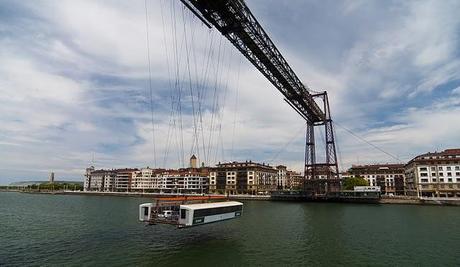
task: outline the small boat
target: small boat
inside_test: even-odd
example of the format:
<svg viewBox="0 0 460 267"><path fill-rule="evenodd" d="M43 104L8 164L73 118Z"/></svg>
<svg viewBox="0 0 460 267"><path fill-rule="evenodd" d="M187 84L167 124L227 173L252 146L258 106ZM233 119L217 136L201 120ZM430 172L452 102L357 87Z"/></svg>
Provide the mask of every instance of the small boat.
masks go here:
<svg viewBox="0 0 460 267"><path fill-rule="evenodd" d="M144 203L139 206L139 221L151 224L166 224L175 225L180 228L195 226L237 218L242 216L243 207L243 203L234 201L213 202L201 203L193 203L193 202L205 200L207 198L194 199L192 196L184 200L184 198L164 198L156 201L156 203Z"/></svg>

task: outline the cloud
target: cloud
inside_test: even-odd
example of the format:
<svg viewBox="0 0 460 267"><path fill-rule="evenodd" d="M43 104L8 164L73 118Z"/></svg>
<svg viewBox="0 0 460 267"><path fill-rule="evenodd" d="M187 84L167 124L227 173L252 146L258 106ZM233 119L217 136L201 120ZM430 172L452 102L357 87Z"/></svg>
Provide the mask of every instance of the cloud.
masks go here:
<svg viewBox="0 0 460 267"><path fill-rule="evenodd" d="M460 95L460 86L452 90L452 94L455 95Z"/></svg>
<svg viewBox="0 0 460 267"><path fill-rule="evenodd" d="M110 1L42 1L38 3L5 1L0 4L0 9L10 11L0 16L0 147L1 183L27 178L46 178L49 171L55 171L59 177L79 179L94 155L97 168L154 166L145 15L144 1ZM322 2L252 0L247 3L299 77L314 91L328 90L334 119L369 141L405 160L419 153L436 149L456 146L459 121L458 87L460 83L458 48L459 21L455 12L459 7L456 1L389 2L369 1L346 1L341 4ZM250 160L286 164L293 169L302 170L304 142L302 129L304 122L282 99L282 95L224 38L214 30L209 30L178 2L162 0L148 3L149 34L156 166L184 167L190 154L195 153L207 164L228 160ZM368 146L337 127L339 155L343 169L354 163L390 161L394 159ZM323 148L319 139L318 152ZM195 137L195 124L199 135Z"/></svg>

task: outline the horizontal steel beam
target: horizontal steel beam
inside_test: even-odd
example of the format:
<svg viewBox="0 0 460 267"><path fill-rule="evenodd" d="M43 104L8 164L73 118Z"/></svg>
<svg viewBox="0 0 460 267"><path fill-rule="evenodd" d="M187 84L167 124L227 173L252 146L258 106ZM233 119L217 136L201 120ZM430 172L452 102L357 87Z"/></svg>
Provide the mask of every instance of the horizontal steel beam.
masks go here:
<svg viewBox="0 0 460 267"><path fill-rule="evenodd" d="M325 114L317 104L305 85L300 80L294 72L246 5L243 0L180 0L202 20L205 20L212 25L224 35L284 96L287 102L304 118L312 122L320 122L325 120Z"/></svg>

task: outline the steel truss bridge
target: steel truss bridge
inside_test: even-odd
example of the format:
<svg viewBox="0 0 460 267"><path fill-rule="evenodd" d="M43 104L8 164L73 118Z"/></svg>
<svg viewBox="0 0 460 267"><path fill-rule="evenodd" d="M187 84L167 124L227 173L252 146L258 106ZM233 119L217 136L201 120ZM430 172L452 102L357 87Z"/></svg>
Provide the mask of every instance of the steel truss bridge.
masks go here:
<svg viewBox="0 0 460 267"><path fill-rule="evenodd" d="M306 122L306 134L304 191L319 195L340 190L340 183L334 134L327 92L314 93L302 83L252 13L243 0L180 0L189 9L209 28L214 27L222 34L259 70L283 95L285 100ZM316 162L315 135L315 127L325 127L325 162L320 163ZM320 175L325 178L320 180Z"/></svg>

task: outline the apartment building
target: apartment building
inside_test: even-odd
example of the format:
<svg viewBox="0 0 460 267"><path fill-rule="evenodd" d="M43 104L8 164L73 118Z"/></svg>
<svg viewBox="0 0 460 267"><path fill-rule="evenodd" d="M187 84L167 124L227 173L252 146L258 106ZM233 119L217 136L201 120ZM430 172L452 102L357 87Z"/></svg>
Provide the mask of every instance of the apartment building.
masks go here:
<svg viewBox="0 0 460 267"><path fill-rule="evenodd" d="M94 166L87 168L86 171L84 185L84 191L113 191L115 188L115 182L116 170L105 170L103 169L99 170L95 170Z"/></svg>
<svg viewBox="0 0 460 267"><path fill-rule="evenodd" d="M288 189L287 172L287 167L283 165L278 165L276 168L278 172L277 179L277 189L280 190Z"/></svg>
<svg viewBox="0 0 460 267"><path fill-rule="evenodd" d="M423 197L460 197L460 149L447 149L441 152L431 152L417 156L411 160L405 165L406 185L407 186L406 191L408 195Z"/></svg>
<svg viewBox="0 0 460 267"><path fill-rule="evenodd" d="M122 192L126 191L130 191L132 186L132 179L134 175L138 170L139 169L124 168L126 169L117 169L114 181L114 187L115 191L119 191Z"/></svg>
<svg viewBox="0 0 460 267"><path fill-rule="evenodd" d="M299 172L288 170L286 173L287 185L287 189L292 190L302 190L304 185L304 181L305 177Z"/></svg>
<svg viewBox="0 0 460 267"><path fill-rule="evenodd" d="M240 162L219 163L216 167L211 169L209 175L210 179L209 186L210 193L231 194L268 194L272 191L277 190L278 184L278 174L279 170L271 166L250 161Z"/></svg>
<svg viewBox="0 0 460 267"><path fill-rule="evenodd" d="M145 168L139 169L133 168L105 170L103 169L97 170L92 166L86 169L84 188L85 191L127 192L135 191L150 192L199 193L207 193L209 184L209 168L205 167L196 168L196 157L192 155L191 162L191 167L174 170Z"/></svg>
<svg viewBox="0 0 460 267"><path fill-rule="evenodd" d="M404 164L376 164L372 165L353 165L348 171L349 177L361 177L368 181L369 186L380 186L382 194L391 195L404 195L405 179L405 173Z"/></svg>

